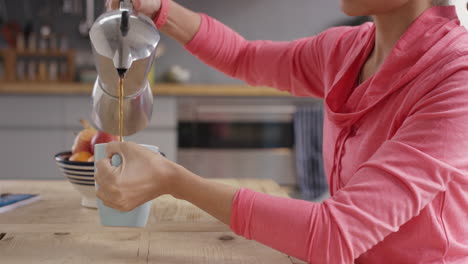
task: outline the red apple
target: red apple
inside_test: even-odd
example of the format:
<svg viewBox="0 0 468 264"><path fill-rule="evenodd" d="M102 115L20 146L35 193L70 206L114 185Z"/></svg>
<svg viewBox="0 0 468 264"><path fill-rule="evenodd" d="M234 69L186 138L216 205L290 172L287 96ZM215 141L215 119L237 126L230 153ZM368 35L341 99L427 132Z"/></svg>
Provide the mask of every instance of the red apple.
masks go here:
<svg viewBox="0 0 468 264"><path fill-rule="evenodd" d="M91 153L95 154L94 153L94 147L96 144L112 142L113 141L118 141L118 136L117 136L103 132L104 131L97 131L97 132L93 137L91 140Z"/></svg>

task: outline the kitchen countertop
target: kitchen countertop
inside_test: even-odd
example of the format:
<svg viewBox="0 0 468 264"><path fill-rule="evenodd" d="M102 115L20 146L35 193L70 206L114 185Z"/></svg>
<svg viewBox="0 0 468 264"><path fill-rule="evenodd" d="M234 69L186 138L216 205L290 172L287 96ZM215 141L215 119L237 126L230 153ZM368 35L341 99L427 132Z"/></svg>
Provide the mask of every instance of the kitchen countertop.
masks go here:
<svg viewBox="0 0 468 264"><path fill-rule="evenodd" d="M0 221L0 259L6 263L135 263L201 263L246 263L259 264L263 263L292 264L304 263L254 241L237 236L225 225L190 203L165 195L154 200L150 218L145 228L102 227L99 223L97 210L81 207L79 194L67 181L11 181L1 180L2 192L21 193L40 193L42 197L41 201L1 214ZM236 186L240 186L277 196L288 197L286 193L273 180L250 179L213 179L216 181Z"/></svg>
<svg viewBox="0 0 468 264"><path fill-rule="evenodd" d="M282 92L272 88L266 87L252 87L247 85L213 84L176 84L158 83L153 86L152 90L154 95L158 96L270 96L274 97L283 96L290 96L290 94L286 92ZM86 95L90 95L92 90L92 84L88 83L42 83L26 82L24 83L0 83L0 95Z"/></svg>

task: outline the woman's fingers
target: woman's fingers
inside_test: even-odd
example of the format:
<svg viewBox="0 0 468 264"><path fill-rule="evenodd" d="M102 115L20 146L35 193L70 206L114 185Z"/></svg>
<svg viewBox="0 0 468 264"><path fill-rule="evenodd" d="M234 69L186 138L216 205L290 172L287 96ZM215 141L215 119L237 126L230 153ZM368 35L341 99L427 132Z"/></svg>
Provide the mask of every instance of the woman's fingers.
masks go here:
<svg viewBox="0 0 468 264"><path fill-rule="evenodd" d="M101 200L103 204L111 208L121 211L129 211L135 208L130 208L130 207L123 204L115 201L104 192L98 190L96 193L96 197Z"/></svg>
<svg viewBox="0 0 468 264"><path fill-rule="evenodd" d="M159 0L132 0L133 9L146 15L152 18L154 18L161 5L161 1ZM120 5L120 1L118 0L107 0L106 3L107 10L113 10L118 9Z"/></svg>
<svg viewBox="0 0 468 264"><path fill-rule="evenodd" d="M147 0L137 0L138 3L139 1L138 7L135 7L136 10L143 12L148 16L153 19L156 15L156 14L159 10L161 5L161 1L159 0L155 0L151 1Z"/></svg>
<svg viewBox="0 0 468 264"><path fill-rule="evenodd" d="M106 6L108 10L113 10L118 8L119 6L119 2L121 1L117 0L107 0L106 2Z"/></svg>
<svg viewBox="0 0 468 264"><path fill-rule="evenodd" d="M124 204L126 203L122 203L122 194L119 189L117 185L118 172L115 167L112 166L110 159L102 159L96 162L96 167L95 180L98 186L96 193L97 198L98 198L106 205L112 208L120 210L125 209Z"/></svg>
<svg viewBox="0 0 468 264"><path fill-rule="evenodd" d="M105 205L121 211L128 211L145 202L166 193L170 189L169 184L169 177L174 174L174 166L168 161L158 154L148 149L133 142L111 142L106 145L106 158L96 162L96 181L98 185L97 196ZM119 154L123 161L121 166L116 167L111 164L113 155Z"/></svg>
<svg viewBox="0 0 468 264"><path fill-rule="evenodd" d="M110 158L115 154L118 154L122 156L122 145L126 143L116 142L108 142L106 146L106 155L109 159Z"/></svg>
<svg viewBox="0 0 468 264"><path fill-rule="evenodd" d="M112 175L114 171L114 168L112 167L110 159L102 159L98 161L96 161L96 165L95 180L98 185L105 183L109 180L109 177L113 177Z"/></svg>
<svg viewBox="0 0 468 264"><path fill-rule="evenodd" d="M140 10L140 9L142 5L142 4L141 0L133 0L132 3L135 10Z"/></svg>

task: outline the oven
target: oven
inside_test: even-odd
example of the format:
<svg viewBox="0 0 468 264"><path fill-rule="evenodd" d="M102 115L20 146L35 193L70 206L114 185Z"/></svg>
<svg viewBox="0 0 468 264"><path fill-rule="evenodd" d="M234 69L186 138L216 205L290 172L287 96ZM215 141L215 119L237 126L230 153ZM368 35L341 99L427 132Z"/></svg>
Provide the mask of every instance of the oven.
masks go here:
<svg viewBox="0 0 468 264"><path fill-rule="evenodd" d="M243 98L186 98L179 101L178 142L178 163L197 174L209 178L265 178L272 179L282 185L296 185L294 157L294 130L293 117L297 106L285 99Z"/></svg>

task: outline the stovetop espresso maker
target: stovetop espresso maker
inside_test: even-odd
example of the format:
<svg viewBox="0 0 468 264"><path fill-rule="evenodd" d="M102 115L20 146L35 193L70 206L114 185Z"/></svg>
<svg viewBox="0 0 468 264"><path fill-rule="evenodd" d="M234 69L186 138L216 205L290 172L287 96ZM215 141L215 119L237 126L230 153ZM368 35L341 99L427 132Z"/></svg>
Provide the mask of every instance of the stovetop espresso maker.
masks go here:
<svg viewBox="0 0 468 264"><path fill-rule="evenodd" d="M153 106L153 96L147 77L155 57L156 49L160 39L160 35L153 22L149 17L134 11L130 0L121 0L119 9L104 13L94 23L90 30L90 38L98 76L94 84L92 95L92 109L91 118L97 128L111 134L118 135L119 83L120 77L124 76L124 97L123 106L124 118L123 135L125 136L133 134L147 127L151 118Z"/></svg>

